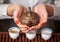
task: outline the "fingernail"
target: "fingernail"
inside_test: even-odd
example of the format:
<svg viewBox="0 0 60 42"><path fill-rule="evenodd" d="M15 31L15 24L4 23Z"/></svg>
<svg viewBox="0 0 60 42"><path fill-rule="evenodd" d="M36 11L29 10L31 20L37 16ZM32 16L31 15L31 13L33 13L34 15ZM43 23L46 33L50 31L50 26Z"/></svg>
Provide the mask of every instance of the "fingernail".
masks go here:
<svg viewBox="0 0 60 42"><path fill-rule="evenodd" d="M41 26L44 26L45 24L46 23L42 23Z"/></svg>
<svg viewBox="0 0 60 42"><path fill-rule="evenodd" d="M17 20L14 22L17 24L19 24L19 21Z"/></svg>
<svg viewBox="0 0 60 42"><path fill-rule="evenodd" d="M29 30L29 28L26 29Z"/></svg>

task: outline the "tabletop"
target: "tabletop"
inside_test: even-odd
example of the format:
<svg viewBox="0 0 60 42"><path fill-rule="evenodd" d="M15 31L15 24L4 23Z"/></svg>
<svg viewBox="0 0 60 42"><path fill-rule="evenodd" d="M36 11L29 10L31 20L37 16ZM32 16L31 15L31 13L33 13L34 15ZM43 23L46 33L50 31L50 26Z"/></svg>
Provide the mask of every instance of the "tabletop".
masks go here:
<svg viewBox="0 0 60 42"><path fill-rule="evenodd" d="M13 39L9 37L8 32L0 32L0 42L60 42L60 33L54 33L50 39L46 41L42 39L40 34L36 34L38 35L32 40L27 39L25 34L24 33L20 33L19 37L17 39L13 40Z"/></svg>

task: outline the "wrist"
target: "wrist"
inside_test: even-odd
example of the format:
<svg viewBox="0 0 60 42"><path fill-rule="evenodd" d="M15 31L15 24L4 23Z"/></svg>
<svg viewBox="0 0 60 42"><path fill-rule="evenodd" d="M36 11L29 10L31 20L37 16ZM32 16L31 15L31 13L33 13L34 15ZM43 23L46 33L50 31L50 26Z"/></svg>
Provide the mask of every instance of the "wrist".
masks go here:
<svg viewBox="0 0 60 42"><path fill-rule="evenodd" d="M11 6L10 4L7 8L7 15L12 16L13 16L13 12L15 9L15 5L13 3Z"/></svg>
<svg viewBox="0 0 60 42"><path fill-rule="evenodd" d="M48 17L50 17L54 15L54 8L52 6L48 5L46 5L46 9L48 14Z"/></svg>

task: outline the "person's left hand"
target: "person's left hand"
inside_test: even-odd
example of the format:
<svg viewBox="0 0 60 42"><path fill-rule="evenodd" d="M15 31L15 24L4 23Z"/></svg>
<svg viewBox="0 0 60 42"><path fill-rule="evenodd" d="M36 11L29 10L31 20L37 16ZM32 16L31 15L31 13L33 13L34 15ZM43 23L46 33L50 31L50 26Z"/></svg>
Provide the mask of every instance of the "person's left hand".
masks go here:
<svg viewBox="0 0 60 42"><path fill-rule="evenodd" d="M46 5L38 5L34 7L33 11L37 13L40 17L40 20L38 25L34 26L31 27L30 30L35 30L41 28L47 21L47 19L48 15L46 14L48 14L46 9L45 6Z"/></svg>

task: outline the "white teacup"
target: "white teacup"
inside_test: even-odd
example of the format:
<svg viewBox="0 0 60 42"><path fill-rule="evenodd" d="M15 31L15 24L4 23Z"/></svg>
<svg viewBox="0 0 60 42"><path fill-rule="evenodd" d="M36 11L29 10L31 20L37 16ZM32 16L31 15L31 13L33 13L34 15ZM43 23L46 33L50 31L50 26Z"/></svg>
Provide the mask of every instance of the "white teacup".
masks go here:
<svg viewBox="0 0 60 42"><path fill-rule="evenodd" d="M36 36L36 31L34 30L32 30L26 33L26 37L30 40L34 39Z"/></svg>
<svg viewBox="0 0 60 42"><path fill-rule="evenodd" d="M9 33L9 35L12 39L16 39L19 35L20 29L16 27L12 27L8 29Z"/></svg>
<svg viewBox="0 0 60 42"><path fill-rule="evenodd" d="M41 31L41 35L44 40L49 40L51 38L52 34L52 31L53 33L52 29L48 28L43 28Z"/></svg>

